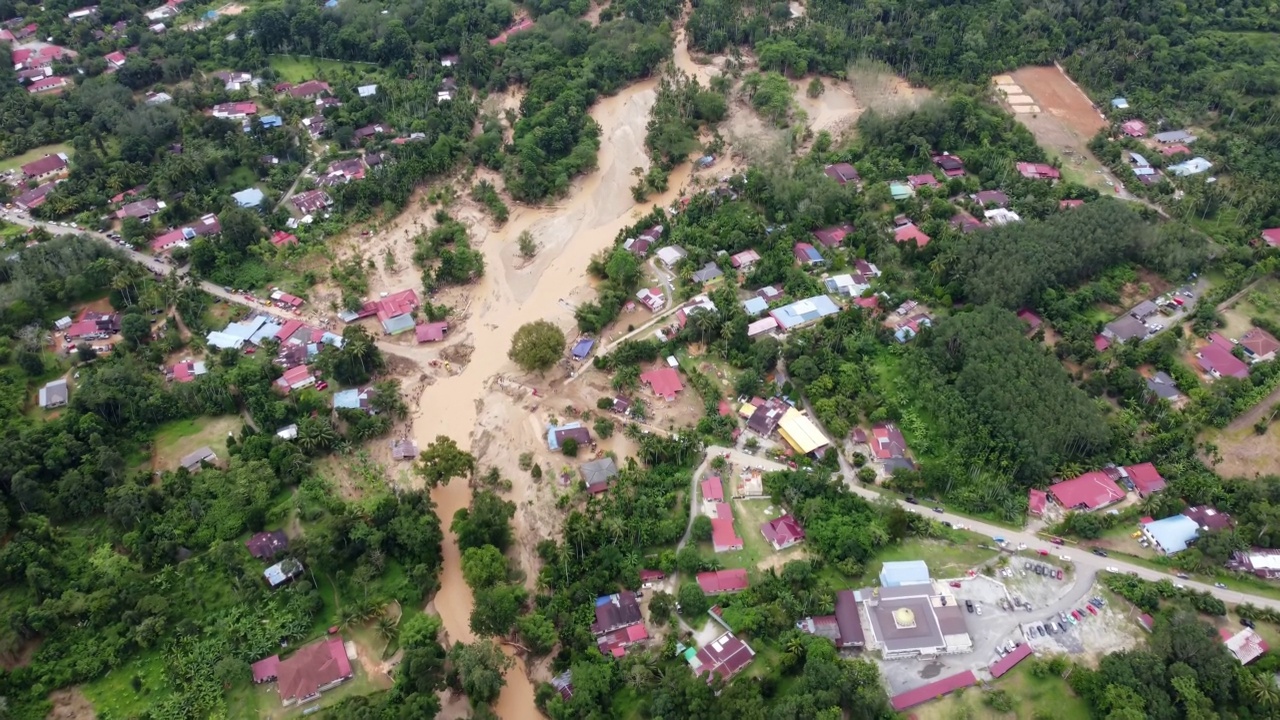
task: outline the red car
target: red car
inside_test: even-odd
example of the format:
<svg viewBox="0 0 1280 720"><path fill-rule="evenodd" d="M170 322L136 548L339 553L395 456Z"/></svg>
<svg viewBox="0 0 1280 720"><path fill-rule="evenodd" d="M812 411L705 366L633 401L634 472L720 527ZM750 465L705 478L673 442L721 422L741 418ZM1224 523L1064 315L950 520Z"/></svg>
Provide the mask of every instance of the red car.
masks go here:
<svg viewBox="0 0 1280 720"><path fill-rule="evenodd" d="M1063 571L1059 569L1056 573L1056 577L1059 581L1063 579Z"/></svg>
<svg viewBox="0 0 1280 720"><path fill-rule="evenodd" d="M957 582L952 582L951 581L950 586L954 588L962 588L961 583Z"/></svg>
<svg viewBox="0 0 1280 720"><path fill-rule="evenodd" d="M1048 556L1049 554L1048 550L1041 549L1039 550L1038 551L1039 555L1044 556Z"/></svg>
<svg viewBox="0 0 1280 720"><path fill-rule="evenodd" d="M321 381L316 384L316 389L322 391L327 389L328 385L326 381Z"/></svg>
<svg viewBox="0 0 1280 720"><path fill-rule="evenodd" d="M255 353L256 352L256 348L252 346L245 348L244 353L247 355L251 355Z"/></svg>
<svg viewBox="0 0 1280 720"><path fill-rule="evenodd" d="M1086 606L1086 608L1090 613L1096 616L1098 613L1097 609L1092 605L1090 605Z"/></svg>
<svg viewBox="0 0 1280 720"><path fill-rule="evenodd" d="M1072 610L1070 614L1071 616L1077 620L1080 620L1081 618L1080 614L1075 610Z"/></svg>
<svg viewBox="0 0 1280 720"><path fill-rule="evenodd" d="M1051 538L1050 542L1056 545L1064 545L1064 540L1059 537Z"/></svg>

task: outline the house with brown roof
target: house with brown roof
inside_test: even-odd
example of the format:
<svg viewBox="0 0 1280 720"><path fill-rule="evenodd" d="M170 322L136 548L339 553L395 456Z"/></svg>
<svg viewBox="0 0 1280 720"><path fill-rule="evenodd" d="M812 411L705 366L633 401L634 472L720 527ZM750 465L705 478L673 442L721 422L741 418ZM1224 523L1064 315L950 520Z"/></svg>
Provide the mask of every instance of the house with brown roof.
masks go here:
<svg viewBox="0 0 1280 720"><path fill-rule="evenodd" d="M1042 163L1017 162L1016 169L1024 178L1034 180L1059 180L1061 176L1060 170L1050 165Z"/></svg>
<svg viewBox="0 0 1280 720"><path fill-rule="evenodd" d="M135 218L145 222L150 217L166 207L166 203L148 198L146 199L132 202L125 205L116 212L117 219Z"/></svg>
<svg viewBox="0 0 1280 720"><path fill-rule="evenodd" d="M1275 359L1276 353L1280 348L1280 342L1268 332L1260 327L1253 327L1239 338L1239 344L1252 363L1267 362Z"/></svg>
<svg viewBox="0 0 1280 720"><path fill-rule="evenodd" d="M924 187L936 188L941 187L941 183L937 180L935 176L931 174L920 174L918 175L912 175L908 176L908 183L912 189L918 189Z"/></svg>
<svg viewBox="0 0 1280 720"><path fill-rule="evenodd" d="M288 548L288 537L282 529L268 532L258 532L245 541L246 546L253 557L262 560L267 560L271 559Z"/></svg>
<svg viewBox="0 0 1280 720"><path fill-rule="evenodd" d="M333 204L333 200L327 193L322 190L311 190L300 193L293 196L290 201L299 211L305 214L310 214L328 208Z"/></svg>
<svg viewBox="0 0 1280 720"><path fill-rule="evenodd" d="M697 573L696 580L699 586L706 595L715 595L739 592L748 588L748 578L746 569L729 569Z"/></svg>
<svg viewBox="0 0 1280 720"><path fill-rule="evenodd" d="M287 89L288 94L295 98L302 98L309 99L318 97L329 92L330 87L327 83L317 80L310 80Z"/></svg>
<svg viewBox="0 0 1280 720"><path fill-rule="evenodd" d="M861 179L856 169L850 163L837 163L828 166L824 169L824 173L836 181L839 185L843 186L849 183L857 184Z"/></svg>
<svg viewBox="0 0 1280 720"><path fill-rule="evenodd" d="M847 236L854 232L854 227L848 223L840 225L828 227L813 231L812 234L824 247L839 247Z"/></svg>
<svg viewBox="0 0 1280 720"><path fill-rule="evenodd" d="M591 632L597 636L643 621L642 615L638 600L634 592L625 590L619 593L598 597L595 602L595 621L591 626Z"/></svg>
<svg viewBox="0 0 1280 720"><path fill-rule="evenodd" d="M959 157L946 153L933 156L933 163L943 170L945 176L949 178L963 176L965 173L963 162Z"/></svg>
<svg viewBox="0 0 1280 720"><path fill-rule="evenodd" d="M322 693L337 686L354 676L343 639L337 635L331 635L319 641L304 646L282 661L278 655L258 661L251 666L254 682L258 684L274 680L283 706L287 707L312 701L319 698Z"/></svg>
<svg viewBox="0 0 1280 720"><path fill-rule="evenodd" d="M22 178L24 182L41 182L65 174L69 168L68 157L64 152L55 154L48 154L41 158L21 166Z"/></svg>

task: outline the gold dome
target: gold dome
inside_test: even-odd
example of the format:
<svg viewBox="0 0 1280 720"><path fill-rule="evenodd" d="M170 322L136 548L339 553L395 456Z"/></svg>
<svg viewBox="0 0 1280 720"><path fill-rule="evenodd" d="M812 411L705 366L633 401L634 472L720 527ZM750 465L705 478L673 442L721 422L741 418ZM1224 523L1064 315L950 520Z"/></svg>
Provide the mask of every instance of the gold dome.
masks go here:
<svg viewBox="0 0 1280 720"><path fill-rule="evenodd" d="M893 612L895 623L899 628L906 628L915 627L916 623L913 611L908 608L901 608Z"/></svg>

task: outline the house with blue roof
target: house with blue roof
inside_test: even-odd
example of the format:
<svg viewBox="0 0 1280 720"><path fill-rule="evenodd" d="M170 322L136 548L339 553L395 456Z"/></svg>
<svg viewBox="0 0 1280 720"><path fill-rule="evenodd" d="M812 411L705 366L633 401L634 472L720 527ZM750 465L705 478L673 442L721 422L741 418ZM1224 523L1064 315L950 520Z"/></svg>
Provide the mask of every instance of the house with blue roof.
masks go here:
<svg viewBox="0 0 1280 720"><path fill-rule="evenodd" d="M931 583L929 570L925 562L921 560L884 562L879 577L881 586L887 588L893 588L911 585L922 585Z"/></svg>
<svg viewBox="0 0 1280 720"><path fill-rule="evenodd" d="M1197 537L1200 529L1199 525L1196 520L1180 514L1167 518L1143 524L1142 531L1143 537L1149 541L1154 549L1165 555L1173 555L1186 549Z"/></svg>
<svg viewBox="0 0 1280 720"><path fill-rule="evenodd" d="M816 321L826 316L838 313L840 309L827 295L819 295L810 298L799 300L771 311L770 316L776 320L779 326L784 332Z"/></svg>
<svg viewBox="0 0 1280 720"><path fill-rule="evenodd" d="M283 125L283 120L281 116L272 114L274 115L266 115L259 118L259 122L264 129L278 128Z"/></svg>
<svg viewBox="0 0 1280 720"><path fill-rule="evenodd" d="M744 309L749 317L756 317L765 312L768 308L768 302L762 298L757 296L753 296L742 303Z"/></svg>

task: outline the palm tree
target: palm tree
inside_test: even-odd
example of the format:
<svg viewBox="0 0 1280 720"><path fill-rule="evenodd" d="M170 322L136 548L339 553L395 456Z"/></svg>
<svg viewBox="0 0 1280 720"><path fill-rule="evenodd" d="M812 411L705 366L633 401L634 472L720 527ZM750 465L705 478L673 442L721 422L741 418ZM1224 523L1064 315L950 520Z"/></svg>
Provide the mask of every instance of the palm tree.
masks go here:
<svg viewBox="0 0 1280 720"><path fill-rule="evenodd" d="M1267 673L1254 673L1249 675L1246 688L1250 696L1265 709L1273 711L1280 709L1280 690L1271 674Z"/></svg>
<svg viewBox="0 0 1280 720"><path fill-rule="evenodd" d="M392 618L384 614L377 620L375 629L378 635L385 640L388 646L398 635L398 620Z"/></svg>

